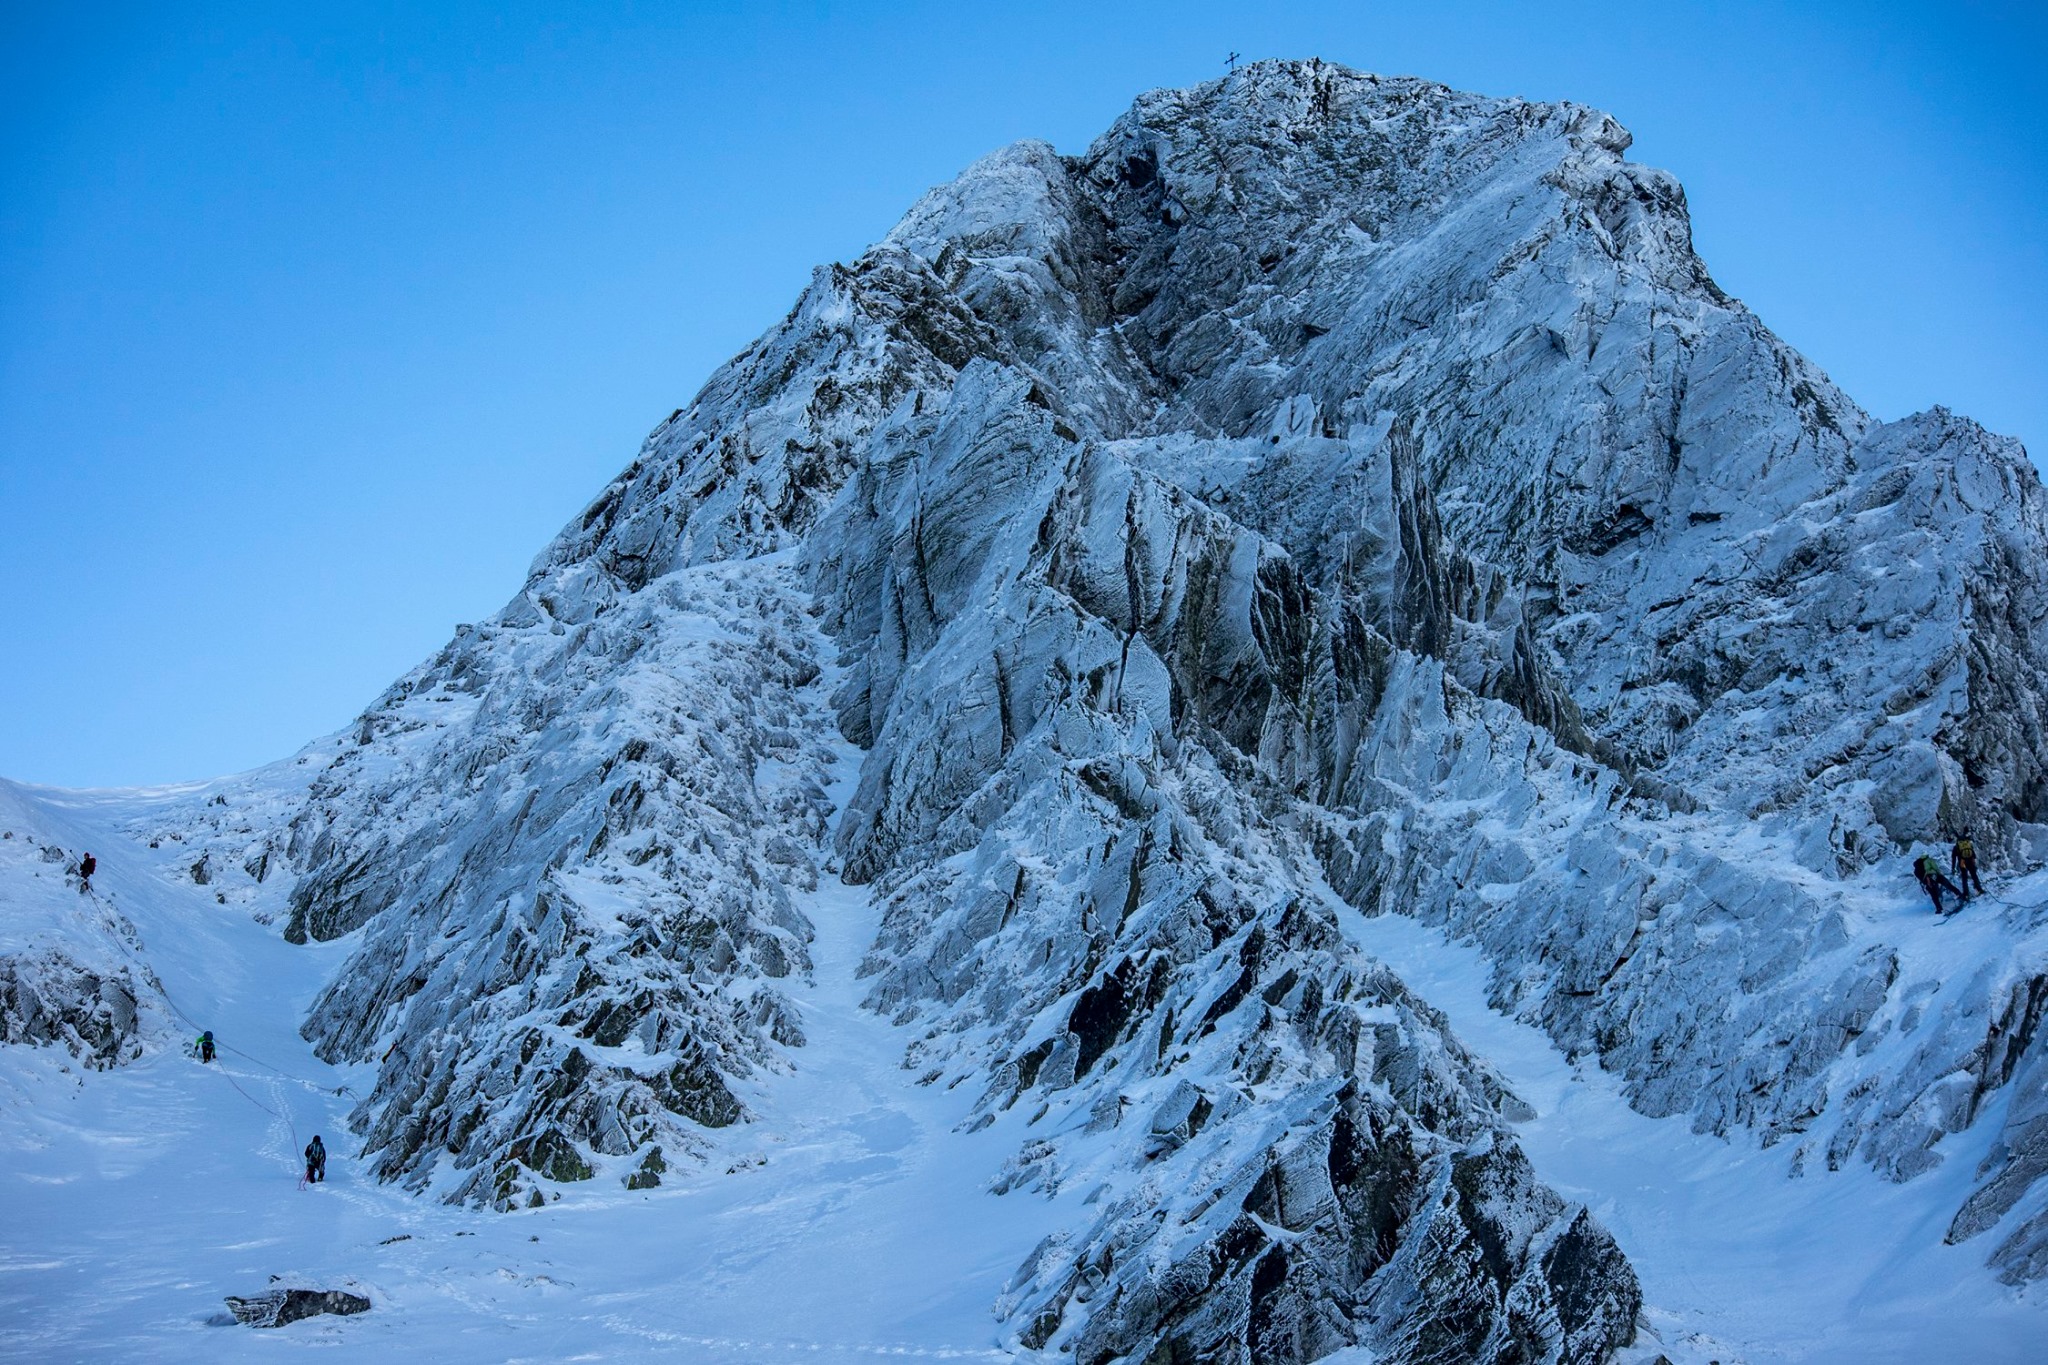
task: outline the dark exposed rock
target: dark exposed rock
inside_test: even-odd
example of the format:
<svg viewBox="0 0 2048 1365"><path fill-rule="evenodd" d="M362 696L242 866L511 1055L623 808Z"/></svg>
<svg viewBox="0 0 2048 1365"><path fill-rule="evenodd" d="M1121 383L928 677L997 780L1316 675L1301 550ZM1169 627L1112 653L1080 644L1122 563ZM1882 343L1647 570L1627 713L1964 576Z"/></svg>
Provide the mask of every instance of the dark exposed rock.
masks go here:
<svg viewBox="0 0 2048 1365"><path fill-rule="evenodd" d="M367 1297L345 1291L296 1288L276 1288L259 1295L248 1297L228 1296L225 1301L237 1322L260 1328L280 1327L322 1314L351 1315L369 1311L373 1305Z"/></svg>
<svg viewBox="0 0 2048 1365"><path fill-rule="evenodd" d="M655 1147L644 1157L639 1169L626 1175L622 1180L628 1190L641 1190L659 1187L661 1183L661 1175L667 1171L668 1167L659 1147Z"/></svg>
<svg viewBox="0 0 2048 1365"><path fill-rule="evenodd" d="M572 1182L590 1179L595 1172L560 1131L550 1128L532 1139L514 1143L508 1152L509 1156L549 1179L561 1182Z"/></svg>

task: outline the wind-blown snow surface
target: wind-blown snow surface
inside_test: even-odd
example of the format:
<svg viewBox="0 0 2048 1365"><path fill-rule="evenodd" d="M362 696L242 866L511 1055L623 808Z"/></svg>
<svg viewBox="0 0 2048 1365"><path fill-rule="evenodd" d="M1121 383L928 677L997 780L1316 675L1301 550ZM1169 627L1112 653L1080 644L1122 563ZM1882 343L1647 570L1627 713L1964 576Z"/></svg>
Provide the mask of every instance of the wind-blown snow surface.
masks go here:
<svg viewBox="0 0 2048 1365"><path fill-rule="evenodd" d="M1708 278L1671 178L1623 160L1628 134L1597 110L1481 98L1311 63L1261 63L1220 83L1145 96L1080 158L1020 143L930 194L856 263L821 270L790 316L719 373L537 562L523 592L390 690L352 730L263 775L162 798L42 798L30 821L98 819L86 833L159 869L122 893L154 965L153 899L305 945L250 1030L283 1058L292 1021L355 1090L346 1117L384 1206L502 1247L507 1225L595 1228L573 1304L529 1309L588 1346L583 1300L737 1263L730 1297L619 1315L647 1340L709 1353L780 1311L936 1347L1107 1360L1511 1360L1864 1358L1968 1340L1984 1359L2021 1358L2039 1335L2028 1283L2048 1272L2048 909L2030 872L2048 851L2044 501L2023 450L1943 411L1878 425ZM1909 894L1908 854L1972 827L2003 899L1936 925ZM105 1096L175 1063L148 1046L88 1092ZM821 1202L846 1239L789 1234ZM1755 1221L1746 1208L1778 1196L1813 1218ZM687 1240L671 1274L638 1248Z"/></svg>

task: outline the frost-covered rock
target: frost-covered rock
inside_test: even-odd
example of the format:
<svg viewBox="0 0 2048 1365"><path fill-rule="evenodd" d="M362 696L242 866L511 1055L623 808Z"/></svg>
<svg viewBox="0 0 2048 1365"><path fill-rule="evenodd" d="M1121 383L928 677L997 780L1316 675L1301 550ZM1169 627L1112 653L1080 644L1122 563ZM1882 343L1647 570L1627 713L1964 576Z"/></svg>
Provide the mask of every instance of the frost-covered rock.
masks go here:
<svg viewBox="0 0 2048 1365"><path fill-rule="evenodd" d="M1190 92L1150 95L1078 162L1017 148L928 197L893 235L976 300L1041 376L1028 389L1080 438L1067 461L1007 457L1007 469L1057 486L1007 524L1033 527L1042 568L991 551L983 618L916 660L960 592L956 537L926 533L952 507L948 458L926 459L875 595L853 597L853 639L879 614L865 662L890 706L898 674L916 679L911 715L878 720L875 687L849 711L848 733L876 741L864 790L888 796L847 866L922 840L949 855L988 824L1033 760L1006 759L1046 677L1217 752L1232 783L1286 792L1338 890L1363 908L1421 914L1481 938L1499 963L1498 998L1626 1075L1639 1106L1776 1139L1829 1126L1831 1160L1857 1150L1899 1179L1938 1163L1937 1142L1973 1122L1978 1105L1939 1103L1936 1091L1959 1069L1994 1090L2011 1075L1973 1063L2004 968L1959 983L1944 1032L1906 1049L1850 1049L1895 1024L1924 985L1845 903L1891 900L1910 846L1970 828L2005 861L2028 857L2040 811L2044 540L2040 486L2020 449L1942 411L1878 426L1714 286L1692 254L1677 186L1619 158L1627 136L1589 111L1474 100L1432 87L1281 64ZM1145 811L1130 788L1171 790L1141 758L1113 799L1128 816ZM959 993L903 938L895 975ZM2009 916L2009 964L2036 950L2037 907ZM1038 572L1080 621L1063 629L1026 591ZM944 452L962 445L939 425L883 444ZM943 733L942 761L905 741ZM953 401L993 406L963 379Z"/></svg>
<svg viewBox="0 0 2048 1365"><path fill-rule="evenodd" d="M0 1043L60 1047L90 1067L104 1069L135 1060L142 1052L135 979L125 971L106 976L82 966L59 951L0 957Z"/></svg>
<svg viewBox="0 0 2048 1365"><path fill-rule="evenodd" d="M1261 759L1284 765L1296 697L1327 638L1312 622L1313 598L1286 555L1171 485L1075 440L1019 379L977 363L963 373L946 406L902 413L874 437L875 448L924 451L922 462L870 465L813 536L817 582L843 585L832 627L855 662L838 696L845 729L872 747L838 838L849 875L872 880L888 911L867 967L877 978L869 1003L922 1030L906 1062L914 1071L988 1076L983 1113L1027 1103L1047 1138L1030 1140L996 1186L1007 1191L1100 1182L1096 1225L1021 1273L1005 1305L1029 1347L1058 1339L1091 1360L1161 1349L1249 1359L1308 1359L1366 1335L1400 1359L1444 1348L1431 1322L1459 1323L1478 1359L1525 1348L1549 1358L1594 1359L1633 1334L1635 1283L1603 1230L1540 1189L1507 1136L1504 1119L1525 1112L1428 1007L1344 947L1311 848L1287 813L1289 792ZM1273 1250L1242 1202L1262 1174L1305 1143L1327 1168L1362 1143L1402 1172L1356 1197L1340 1178L1317 1236L1334 1247L1368 1235L1386 1245L1356 1258ZM1467 1149L1497 1151L1504 1206L1431 1202ZM1393 646L1362 624L1324 664L1367 679L1394 658ZM1569 1226L1598 1268L1584 1284L1553 1284L1539 1267ZM1115 1129L1131 1104L1155 1113L1093 1156L1067 1156L1061 1131ZM1354 1321L1376 1313L1402 1325L1361 1335ZM1452 1274L1437 1256L1485 1264L1484 1274ZM1499 1254L1453 1247L1461 1227Z"/></svg>
<svg viewBox="0 0 2048 1365"><path fill-rule="evenodd" d="M292 889L289 938L365 931L360 947L315 1007L304 1031L324 1058L381 1060L378 1083L356 1115L381 1175L427 1184L442 1154L465 1176L450 1195L508 1206L540 1195L532 1181L575 1182L595 1174L590 1155L622 1156L651 1141L701 1147L701 1134L744 1117L728 1083L801 1035L778 981L808 971L809 926L792 906L791 889L814 883L828 814L822 786L829 728L809 687L821 675L816 631L781 565L762 560L741 567L674 571L619 602L536 593L458 640L363 716L352 744L322 774L292 827L289 857L305 869Z"/></svg>

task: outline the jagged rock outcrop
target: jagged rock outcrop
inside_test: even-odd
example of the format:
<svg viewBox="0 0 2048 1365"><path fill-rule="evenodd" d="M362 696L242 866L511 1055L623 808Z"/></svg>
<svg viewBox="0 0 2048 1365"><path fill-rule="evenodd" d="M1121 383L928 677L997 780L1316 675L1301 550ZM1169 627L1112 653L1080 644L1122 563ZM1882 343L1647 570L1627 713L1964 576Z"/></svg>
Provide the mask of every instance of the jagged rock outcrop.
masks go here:
<svg viewBox="0 0 2048 1365"><path fill-rule="evenodd" d="M102 1070L135 1060L142 1052L136 985L129 972L106 974L84 967L58 951L0 957L0 1043L60 1047L89 1067Z"/></svg>
<svg viewBox="0 0 2048 1365"><path fill-rule="evenodd" d="M1637 1292L1618 1251L1590 1219L1578 1231L1600 1271L1585 1284L1551 1283L1540 1266L1581 1214L1536 1186L1504 1126L1519 1105L1423 1003L1346 951L1308 844L1285 821L1295 724L1317 675L1367 716L1396 650L1362 621L1333 644L1288 556L1172 486L1075 441L1061 419L1030 401L1030 382L981 363L964 372L945 405L899 413L872 438L875 450L918 449L922 461L867 468L814 534L816 581L845 585L829 624L855 662L837 697L846 731L872 747L838 837L849 876L872 880L889 910L867 966L878 978L869 1003L923 1030L906 1064L931 1078L990 1075L983 1112L1031 1103L1034 1129L1119 1128L1124 1162L1085 1172L1102 1186L1100 1220L1074 1243L1036 1256L1007 1302L1028 1347L1057 1340L1090 1360L1178 1351L1222 1359L1308 1359L1363 1337L1403 1359L1444 1347L1433 1321L1458 1322L1477 1358L1597 1359L1632 1334ZM1290 1230L1337 1247L1366 1237L1378 1250L1330 1260L1259 1224L1248 1194L1283 1157L1344 1169L1361 1130L1391 1173L1361 1193L1333 1174L1322 1214ZM1073 1182L1059 1139L1031 1139L998 1184L1011 1191ZM1440 1191L1473 1148L1498 1154L1503 1201L1465 1204ZM1122 1113L1156 1107L1151 1124L1122 1127Z"/></svg>
<svg viewBox="0 0 2048 1365"><path fill-rule="evenodd" d="M544 1198L538 1183L589 1179L592 1155L621 1156L663 1139L685 1150L743 1114L727 1083L802 1035L778 981L807 971L810 928L790 902L792 889L815 881L828 812L822 787L829 729L806 692L821 673L815 631L781 567L759 564L678 574L617 605L541 594L462 637L366 713L351 744L321 776L293 827L289 856L307 868L293 889L289 938L372 930L315 1007L304 1031L327 1059L381 1058L378 1083L355 1116L380 1174L425 1186L442 1154L465 1176L448 1194L509 1206Z"/></svg>
<svg viewBox="0 0 2048 1365"><path fill-rule="evenodd" d="M1077 163L1015 148L926 199L891 239L946 269L963 298L998 294L1035 367L1073 374L1105 352L1085 393L1151 399L1133 434L1110 402L1043 385L1090 442L1058 497L1092 506L1100 569L1046 572L1089 615L1165 660L1172 725L1293 795L1336 888L1366 910L1418 912L1480 937L1498 961L1500 998L1625 1074L1644 1109L1789 1137L1831 1118L1830 1161L1856 1149L1900 1179L1940 1161L1930 1149L1976 1110L1925 1101L1971 1051L1966 1037L1895 1069L1861 1060L1910 1010L1893 952L1844 918L1827 881L1896 874L1904 846L1973 826L2018 862L2040 848L2034 753L2043 677L2041 488L2019 449L1943 412L1877 426L1716 288L1692 255L1676 185L1619 159L1626 135L1588 111L1471 100L1434 88L1285 66L1192 92L1151 95ZM1181 585L1222 580L1178 512L1156 532L1157 510L1191 494L1237 529L1246 628L1186 668ZM994 652L1005 737L1015 728L1012 677L1038 677ZM1987 980L1946 1015L1981 1022L2001 1007ZM1064 303L1078 279L1112 301L1108 324ZM911 720L905 734L976 714L966 682L944 716ZM892 807L915 814L915 774L890 771ZM2017 952L2041 936L2038 911L2010 917ZM1358 181L1359 163L1387 165L1402 194ZM1045 214L1080 197L1097 209L1048 228Z"/></svg>
<svg viewBox="0 0 2048 1365"><path fill-rule="evenodd" d="M1020 143L931 193L858 262L821 270L789 317L718 374L537 562L524 592L373 707L292 826L293 935L363 937L306 1029L330 1058L384 1058L357 1121L385 1176L428 1182L447 1153L451 1196L513 1204L659 1139L673 1160L742 1114L725 1083L799 1040L770 982L803 966L806 928L785 895L825 864L824 747L835 731L867 750L835 853L885 906L870 1003L918 1032L906 1061L920 1077L977 1080L984 1115L1028 1104L1034 1136L994 1181L1012 1194L1084 1178L1101 1185L1094 1222L1032 1256L1002 1305L1023 1343L1071 1345L1083 1359L1306 1359L1353 1340L1389 1359L1598 1360L1633 1332L1634 1278L1598 1224L1544 1189L1511 1139L1517 1101L1432 1011L1344 941L1337 906L1426 917L1484 945L1498 1001L1621 1074L1641 1109L1793 1143L1801 1170L1863 1160L1906 1180L2040 1062L2037 1032L2001 1021L2044 927L2039 907L2005 910L2008 957L1965 980L1920 980L1862 905L1893 898L1907 846L1970 828L1998 866L2048 854L2040 738L2048 658L2048 532L2039 483L2018 447L1942 411L1878 425L1714 284L1695 254L1677 182L1623 159L1629 136L1597 110L1478 97L1314 63L1264 63L1192 90L1147 94L1081 157ZM2011 1142L1950 1235L1990 1233L1999 1266L2024 1278L2045 1264L2031 1110L2011 1104ZM1067 1134L1114 1134L1077 1158Z"/></svg>

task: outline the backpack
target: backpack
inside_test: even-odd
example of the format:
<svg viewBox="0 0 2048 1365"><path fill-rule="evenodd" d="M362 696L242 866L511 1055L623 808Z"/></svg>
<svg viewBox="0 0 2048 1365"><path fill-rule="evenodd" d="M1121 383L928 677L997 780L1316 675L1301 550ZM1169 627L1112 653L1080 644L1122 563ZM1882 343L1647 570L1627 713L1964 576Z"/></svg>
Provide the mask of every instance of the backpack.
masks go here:
<svg viewBox="0 0 2048 1365"><path fill-rule="evenodd" d="M1965 863L1974 862L1974 849L1973 842L1967 836L1958 840L1955 845L1954 852L1958 859Z"/></svg>

